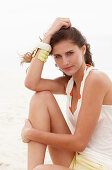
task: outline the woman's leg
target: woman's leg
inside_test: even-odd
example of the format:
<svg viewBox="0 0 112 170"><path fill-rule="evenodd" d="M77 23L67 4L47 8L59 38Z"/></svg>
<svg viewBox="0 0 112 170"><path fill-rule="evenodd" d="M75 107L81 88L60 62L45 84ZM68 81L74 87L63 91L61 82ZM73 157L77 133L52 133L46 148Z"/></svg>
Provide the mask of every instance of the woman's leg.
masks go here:
<svg viewBox="0 0 112 170"><path fill-rule="evenodd" d="M68 168L63 166L57 165L46 164L44 165L39 165L32 170L71 170L71 168Z"/></svg>
<svg viewBox="0 0 112 170"><path fill-rule="evenodd" d="M57 133L64 133L71 134L71 133L64 118L62 113L56 100L52 93L49 91L41 91L43 92L38 92L33 95L31 100L30 103L29 114L29 118L34 128L36 128L45 131ZM46 145L36 142L31 141L28 145L28 170L32 170L35 166L42 164L44 164L45 153L46 149ZM50 153L51 158L54 164L57 164L62 165L66 167L69 167L75 153L66 150L58 149L54 147L49 146L48 148ZM58 122L58 127L57 125Z"/></svg>

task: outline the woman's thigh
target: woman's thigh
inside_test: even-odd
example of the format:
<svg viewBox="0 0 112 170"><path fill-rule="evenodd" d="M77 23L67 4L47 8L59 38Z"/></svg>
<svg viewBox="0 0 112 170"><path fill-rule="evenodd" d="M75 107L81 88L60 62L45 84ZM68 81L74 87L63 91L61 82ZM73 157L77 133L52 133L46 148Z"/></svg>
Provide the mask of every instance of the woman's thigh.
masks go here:
<svg viewBox="0 0 112 170"><path fill-rule="evenodd" d="M42 101L42 105L43 103L47 105L47 109L50 116L50 129L51 129L50 131L54 133L67 134L71 134L70 130L67 124L60 108L53 94L49 91L43 91L36 94L37 95L38 95L39 100ZM75 154L74 150L73 152L66 150L62 149L58 149L58 148L52 146L48 146L48 148L50 155L51 158L53 163L55 164L62 165L66 167L69 167L73 158Z"/></svg>

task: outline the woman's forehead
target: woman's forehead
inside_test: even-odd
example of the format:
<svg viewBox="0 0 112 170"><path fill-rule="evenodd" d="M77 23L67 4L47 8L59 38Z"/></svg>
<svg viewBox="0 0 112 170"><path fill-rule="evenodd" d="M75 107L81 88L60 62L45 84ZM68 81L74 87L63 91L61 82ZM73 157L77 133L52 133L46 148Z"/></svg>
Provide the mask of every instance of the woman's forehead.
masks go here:
<svg viewBox="0 0 112 170"><path fill-rule="evenodd" d="M61 42L56 44L53 48L53 54L57 53L61 53L69 51L74 50L78 47L75 43L71 42L73 43L66 41L65 42Z"/></svg>

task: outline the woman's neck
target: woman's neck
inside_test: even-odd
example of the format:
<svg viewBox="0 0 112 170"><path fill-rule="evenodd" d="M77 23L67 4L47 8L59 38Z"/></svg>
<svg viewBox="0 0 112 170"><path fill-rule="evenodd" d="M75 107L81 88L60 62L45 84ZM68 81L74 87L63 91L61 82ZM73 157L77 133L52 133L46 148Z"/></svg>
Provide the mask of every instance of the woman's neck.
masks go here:
<svg viewBox="0 0 112 170"><path fill-rule="evenodd" d="M73 75L72 76L75 83L75 85L77 88L80 87L81 81L82 81L84 72L86 65L87 64L83 63L78 71Z"/></svg>

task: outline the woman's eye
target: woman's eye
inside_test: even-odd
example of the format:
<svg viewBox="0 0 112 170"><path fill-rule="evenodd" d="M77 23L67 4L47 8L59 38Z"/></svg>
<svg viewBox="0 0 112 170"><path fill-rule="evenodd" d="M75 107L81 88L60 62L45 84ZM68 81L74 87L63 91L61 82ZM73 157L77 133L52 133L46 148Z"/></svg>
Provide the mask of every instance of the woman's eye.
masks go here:
<svg viewBox="0 0 112 170"><path fill-rule="evenodd" d="M72 54L74 52L68 52L68 54Z"/></svg>
<svg viewBox="0 0 112 170"><path fill-rule="evenodd" d="M71 51L66 53L69 55L73 54L73 52ZM55 58L60 58L61 56L60 55L56 55Z"/></svg>
<svg viewBox="0 0 112 170"><path fill-rule="evenodd" d="M56 55L55 58L57 58L62 57L60 55Z"/></svg>

